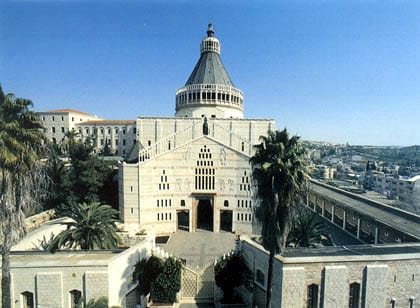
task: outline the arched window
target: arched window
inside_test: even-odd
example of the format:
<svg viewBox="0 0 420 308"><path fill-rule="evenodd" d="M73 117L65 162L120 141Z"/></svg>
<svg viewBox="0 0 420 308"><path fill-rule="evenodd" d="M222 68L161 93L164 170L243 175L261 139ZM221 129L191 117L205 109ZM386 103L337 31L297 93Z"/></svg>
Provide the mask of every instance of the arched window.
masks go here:
<svg viewBox="0 0 420 308"><path fill-rule="evenodd" d="M317 308L318 306L318 289L319 289L318 285L314 284L312 284L307 287L307 308Z"/></svg>
<svg viewBox="0 0 420 308"><path fill-rule="evenodd" d="M229 205L229 201L228 200L224 200L224 207L228 207Z"/></svg>
<svg viewBox="0 0 420 308"><path fill-rule="evenodd" d="M32 292L26 291L22 293L21 292L22 298L23 308L33 308L34 306L34 296Z"/></svg>
<svg viewBox="0 0 420 308"><path fill-rule="evenodd" d="M349 308L359 308L360 306L360 284L356 282L350 284L349 295Z"/></svg>

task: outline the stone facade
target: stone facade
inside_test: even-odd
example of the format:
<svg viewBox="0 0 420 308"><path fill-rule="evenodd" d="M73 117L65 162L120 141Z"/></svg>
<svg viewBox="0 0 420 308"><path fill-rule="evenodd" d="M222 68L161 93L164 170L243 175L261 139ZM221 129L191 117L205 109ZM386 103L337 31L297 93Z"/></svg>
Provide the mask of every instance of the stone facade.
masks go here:
<svg viewBox="0 0 420 308"><path fill-rule="evenodd" d="M46 138L52 142L58 143L62 141L66 133L73 130L77 130L77 125L80 123L93 120L101 120L97 116L85 113L77 110L69 109L62 109L58 110L55 110L40 112L38 114L44 126Z"/></svg>
<svg viewBox="0 0 420 308"><path fill-rule="evenodd" d="M349 307L350 295L350 285L355 283L360 286L357 302L358 307L385 307L393 301L397 307L410 307L409 302L413 301L413 307L417 307L419 303L417 298L420 290L420 244L414 244L371 247L359 246L344 248L327 247L318 249L300 250L295 255L292 250L284 256L277 256L274 263L274 276L272 292L273 307L308 307L308 286L317 285L317 307ZM256 271L262 271L265 280L263 284L256 281L257 291L266 288L268 253L258 244L243 235L241 245L243 254L256 278ZM393 249L392 253L386 252L386 248ZM263 302L254 302L261 306Z"/></svg>
<svg viewBox="0 0 420 308"><path fill-rule="evenodd" d="M197 227L197 218L201 200L210 200L213 219L211 229L218 232L221 228L220 221L227 212L230 217L230 231L252 233L252 209L255 202L251 180L250 155L253 150L250 146L263 134L274 127L274 123L269 120L262 120L208 119L209 135L204 135L202 131L203 120L199 119L155 118L137 119L139 130L139 162L135 164L124 163L120 165L120 216L126 224L155 225L158 233L166 233L175 232L179 225L178 214L183 212L188 214L188 229L193 232Z"/></svg>

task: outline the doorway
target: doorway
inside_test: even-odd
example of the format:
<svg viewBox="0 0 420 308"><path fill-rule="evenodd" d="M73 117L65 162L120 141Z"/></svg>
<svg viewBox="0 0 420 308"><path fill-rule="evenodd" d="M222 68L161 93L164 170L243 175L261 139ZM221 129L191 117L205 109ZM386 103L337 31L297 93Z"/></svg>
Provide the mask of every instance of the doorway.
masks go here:
<svg viewBox="0 0 420 308"><path fill-rule="evenodd" d="M188 210L185 210L181 211L177 211L177 229L180 230L188 231L189 233L189 212Z"/></svg>
<svg viewBox="0 0 420 308"><path fill-rule="evenodd" d="M210 231L213 231L213 209L211 199L201 199L198 201L197 212L197 229L202 229Z"/></svg>
<svg viewBox="0 0 420 308"><path fill-rule="evenodd" d="M232 232L232 219L233 215L231 210L222 210L224 211L220 211L220 229L221 231Z"/></svg>

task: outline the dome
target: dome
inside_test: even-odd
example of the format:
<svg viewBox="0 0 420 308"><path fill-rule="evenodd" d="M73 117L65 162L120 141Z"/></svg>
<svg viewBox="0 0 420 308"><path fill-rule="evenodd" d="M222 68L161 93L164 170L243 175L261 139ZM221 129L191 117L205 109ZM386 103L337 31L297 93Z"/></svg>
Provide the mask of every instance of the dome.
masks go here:
<svg viewBox="0 0 420 308"><path fill-rule="evenodd" d="M200 49L200 57L184 87L177 90L176 95L176 116L181 117L203 117L242 118L243 114L242 106L243 100L243 95L241 91L235 87L226 70L220 58L220 42L214 35L213 25L209 23L206 37L201 40Z"/></svg>

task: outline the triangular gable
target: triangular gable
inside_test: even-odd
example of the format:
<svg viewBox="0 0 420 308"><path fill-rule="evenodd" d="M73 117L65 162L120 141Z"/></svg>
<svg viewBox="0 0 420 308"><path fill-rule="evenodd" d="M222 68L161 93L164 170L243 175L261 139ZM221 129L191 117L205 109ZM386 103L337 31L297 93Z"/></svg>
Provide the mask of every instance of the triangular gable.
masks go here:
<svg viewBox="0 0 420 308"><path fill-rule="evenodd" d="M168 155L173 152L179 150L183 148L186 148L191 145L204 138L209 140L224 147L225 148L239 155L244 157L244 159L249 159L251 156L243 152L237 150L229 145L222 142L207 135L202 135L183 144L181 146L175 147L162 153L140 162L141 165L146 164L149 162L154 161L154 160L165 156Z"/></svg>

